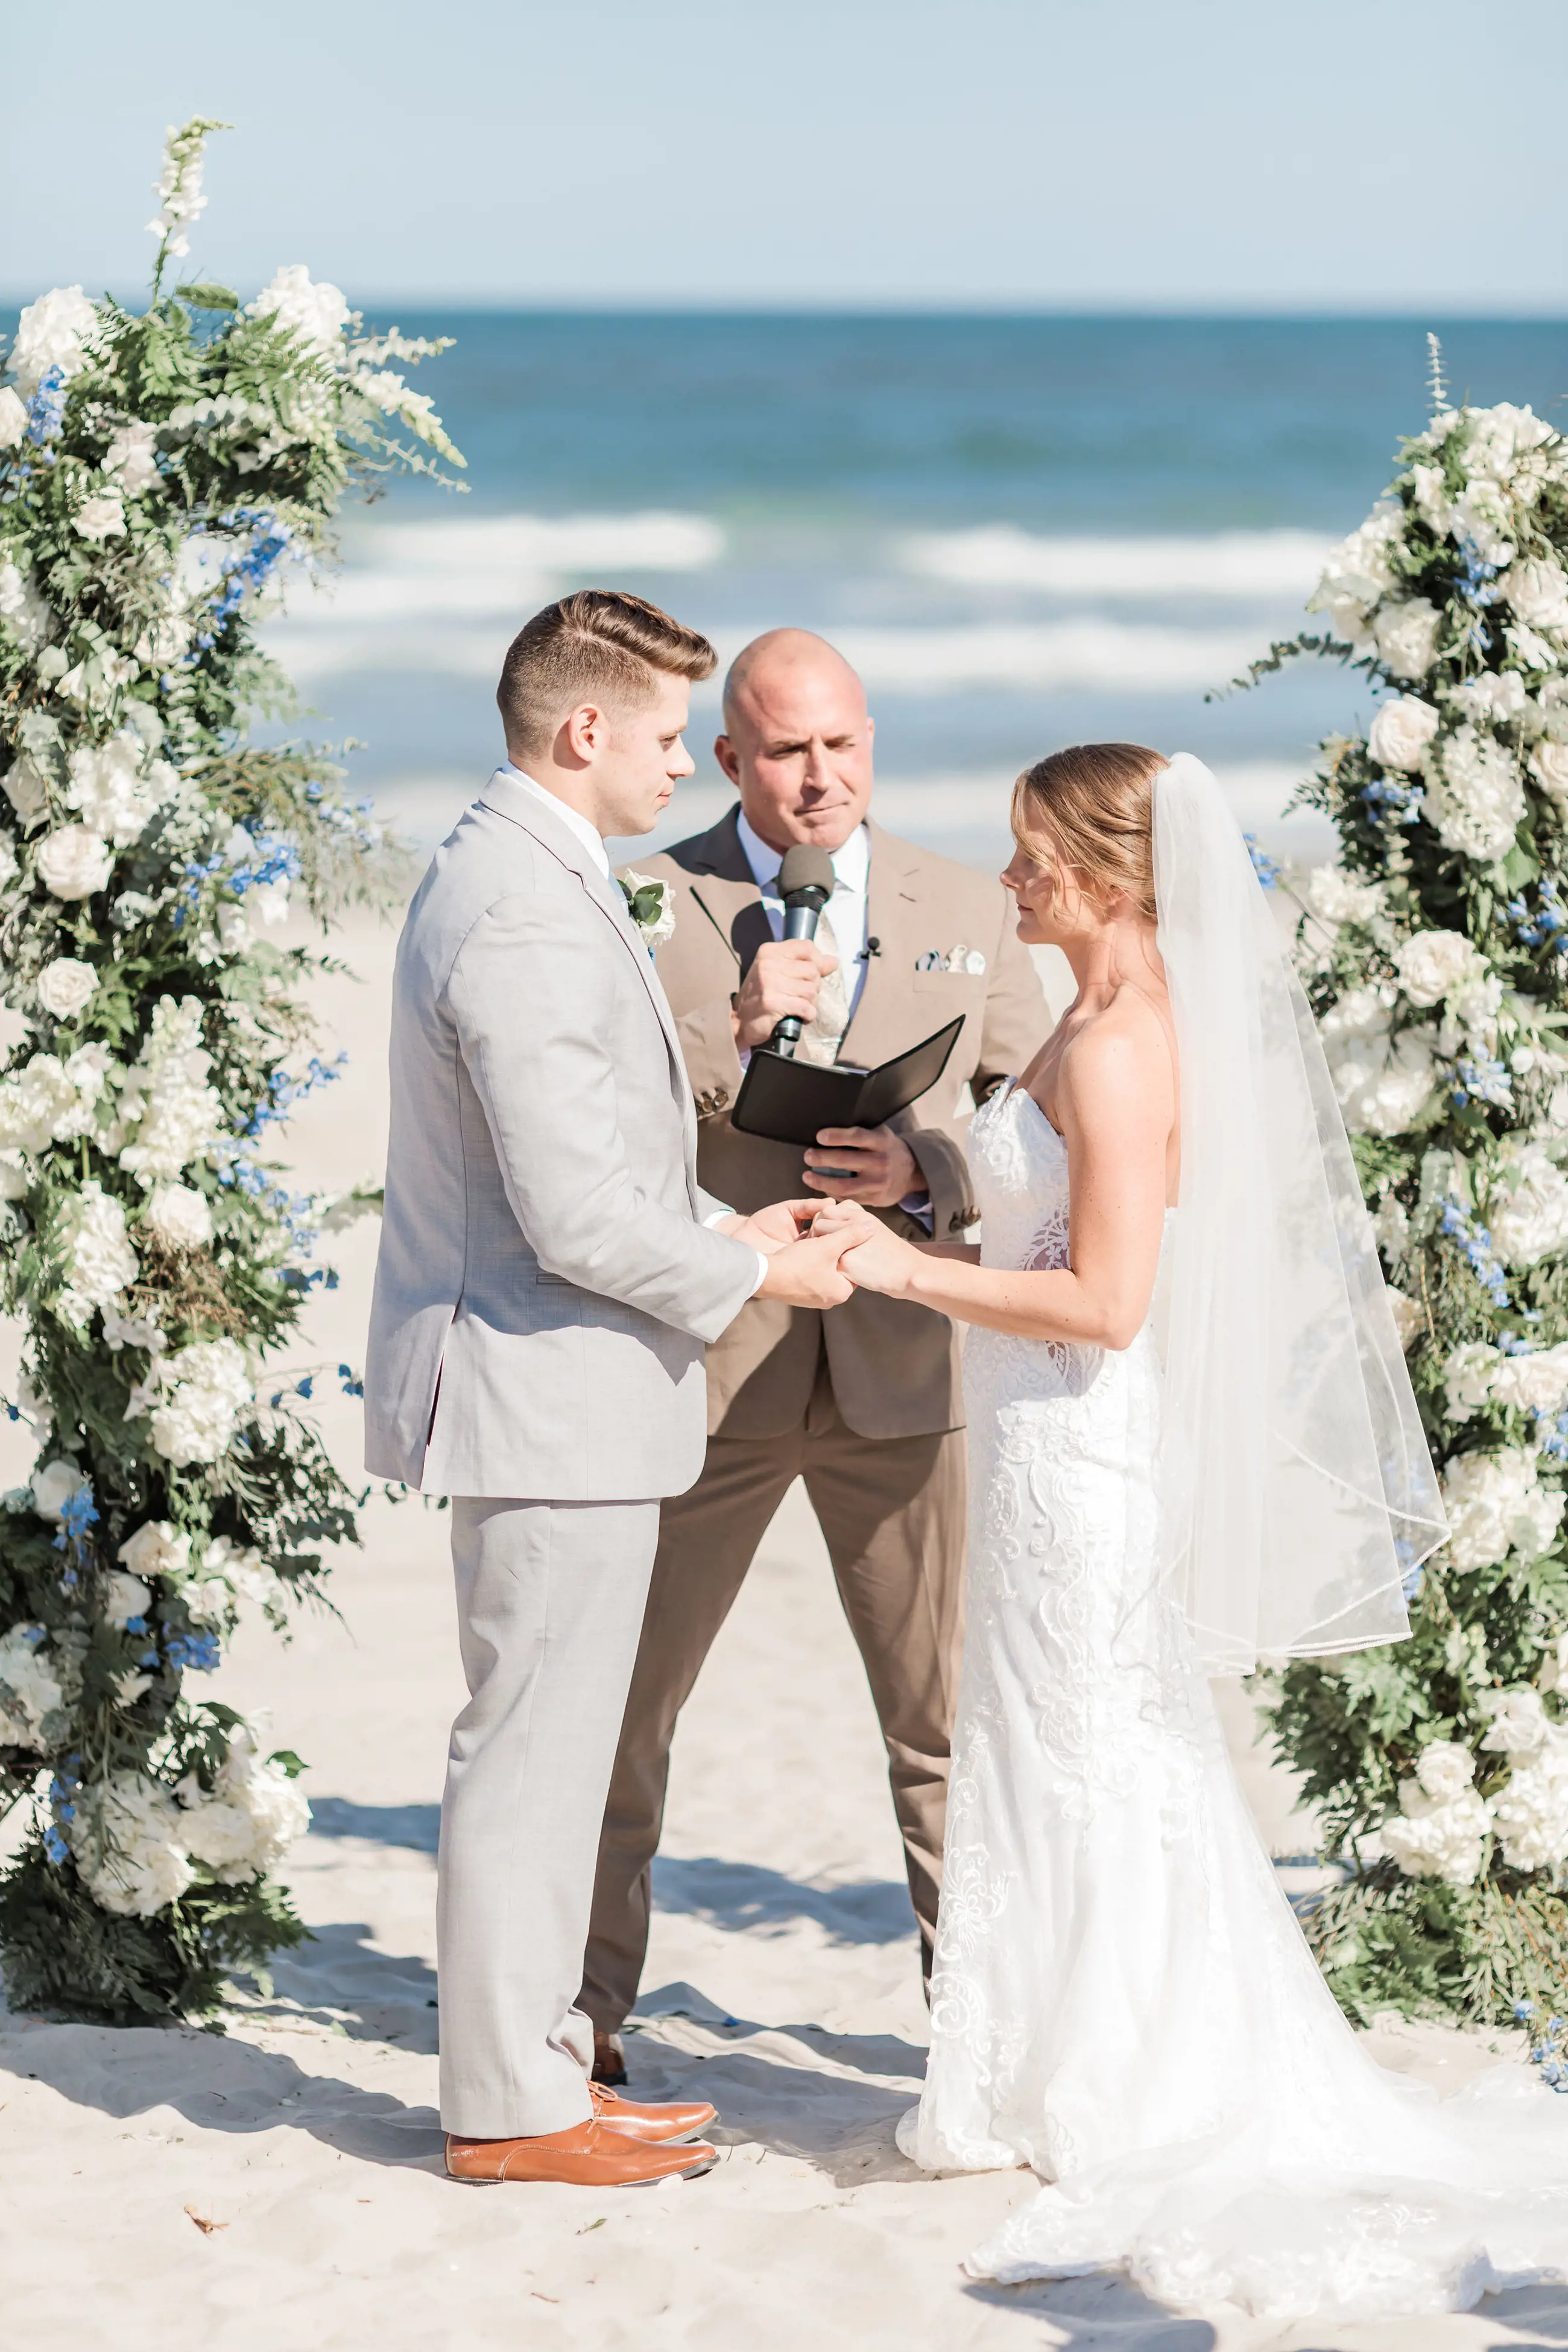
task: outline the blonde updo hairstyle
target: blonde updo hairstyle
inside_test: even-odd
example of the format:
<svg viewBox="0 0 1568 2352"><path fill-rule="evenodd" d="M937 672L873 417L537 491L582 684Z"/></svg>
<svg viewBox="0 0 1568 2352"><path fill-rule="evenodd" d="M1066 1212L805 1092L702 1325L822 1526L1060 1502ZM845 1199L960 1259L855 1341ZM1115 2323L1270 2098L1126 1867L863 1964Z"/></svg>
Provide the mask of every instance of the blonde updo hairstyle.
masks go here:
<svg viewBox="0 0 1568 2352"><path fill-rule="evenodd" d="M1012 796L1011 826L1019 847L1040 866L1059 864L1071 881L1102 908L1122 894L1131 911L1151 922L1156 919L1152 845L1152 789L1155 777L1167 763L1165 755L1142 745L1114 742L1070 747L1047 755L1018 777Z"/></svg>

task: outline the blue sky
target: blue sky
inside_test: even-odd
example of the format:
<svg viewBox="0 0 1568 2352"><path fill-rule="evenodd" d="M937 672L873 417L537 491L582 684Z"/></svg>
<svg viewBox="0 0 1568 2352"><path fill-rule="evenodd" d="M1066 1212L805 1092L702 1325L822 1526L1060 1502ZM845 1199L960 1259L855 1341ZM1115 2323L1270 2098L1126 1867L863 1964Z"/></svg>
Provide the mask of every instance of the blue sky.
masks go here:
<svg viewBox="0 0 1568 2352"><path fill-rule="evenodd" d="M198 12L161 0L76 0L33 12L0 128L0 289L15 298L54 281L134 289L152 250L142 231L163 125L200 110L237 125L212 145L207 215L192 260L254 288L281 261L304 260L363 300L471 302L1448 310L1560 314L1568 308L1568 193L1560 131L1568 93L1568 7L1552 0L442 0L225 1Z"/></svg>

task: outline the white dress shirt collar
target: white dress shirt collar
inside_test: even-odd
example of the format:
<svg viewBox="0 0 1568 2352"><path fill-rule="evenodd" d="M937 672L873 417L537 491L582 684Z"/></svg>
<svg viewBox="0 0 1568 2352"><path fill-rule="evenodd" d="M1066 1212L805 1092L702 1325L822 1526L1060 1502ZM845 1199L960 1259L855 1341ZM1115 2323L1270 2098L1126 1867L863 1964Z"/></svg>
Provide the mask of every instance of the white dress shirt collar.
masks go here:
<svg viewBox="0 0 1568 2352"><path fill-rule="evenodd" d="M737 812L737 827L740 843L757 884L766 897L773 897L783 855L761 838L742 811ZM837 887L863 898L869 871L869 836L862 823L831 856Z"/></svg>
<svg viewBox="0 0 1568 2352"><path fill-rule="evenodd" d="M591 822L559 797L507 760L501 762L499 772L518 785L561 821L588 851L599 871L608 879L611 872L610 859L603 840Z"/></svg>

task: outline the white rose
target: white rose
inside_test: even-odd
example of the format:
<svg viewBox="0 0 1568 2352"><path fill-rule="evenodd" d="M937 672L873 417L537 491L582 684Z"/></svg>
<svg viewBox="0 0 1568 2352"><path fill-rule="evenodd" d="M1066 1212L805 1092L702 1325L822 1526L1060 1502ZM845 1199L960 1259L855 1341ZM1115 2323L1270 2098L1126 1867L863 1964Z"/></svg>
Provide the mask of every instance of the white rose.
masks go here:
<svg viewBox="0 0 1568 2352"><path fill-rule="evenodd" d="M83 538L100 543L111 537L125 535L126 526L122 499L117 492L96 495L83 502L73 519L76 530Z"/></svg>
<svg viewBox="0 0 1568 2352"><path fill-rule="evenodd" d="M155 1188L147 1202L146 1222L155 1233L175 1248L194 1248L210 1241L214 1229L210 1208L204 1196L194 1189L177 1182L163 1182Z"/></svg>
<svg viewBox="0 0 1568 2352"><path fill-rule="evenodd" d="M80 747L70 755L67 802L90 829L121 847L139 840L157 807L178 792L179 776L169 762L154 759L142 772L146 750L138 732L128 726L98 747Z"/></svg>
<svg viewBox="0 0 1568 2352"><path fill-rule="evenodd" d="M171 1791L136 1771L116 1772L89 1794L81 1793L66 1835L87 1888L100 1907L121 1916L152 1916L180 1897L195 1877L183 1839L183 1814Z"/></svg>
<svg viewBox="0 0 1568 2352"><path fill-rule="evenodd" d="M40 974L37 985L37 997L44 1009L57 1019L70 1020L85 1007L97 990L96 973L91 966L75 958L62 957L53 960Z"/></svg>
<svg viewBox="0 0 1568 2352"><path fill-rule="evenodd" d="M1401 987L1407 999L1416 1006L1428 1007L1486 976L1486 960L1465 935L1447 930L1429 930L1415 934L1401 945L1395 959Z"/></svg>
<svg viewBox="0 0 1568 2352"><path fill-rule="evenodd" d="M1416 1765L1416 1778L1424 1794L1439 1803L1449 1802L1473 1783L1475 1772L1474 1759L1468 1748L1449 1741L1432 1741L1422 1748Z"/></svg>
<svg viewBox="0 0 1568 2352"><path fill-rule="evenodd" d="M48 370L57 367L67 379L80 371L99 324L97 310L79 286L52 289L21 311L10 361L22 397L29 399Z"/></svg>
<svg viewBox="0 0 1568 2352"><path fill-rule="evenodd" d="M1518 1870L1556 1869L1568 1855L1568 1740L1557 1727L1550 1727L1540 1747L1526 1759L1515 1765L1505 1786L1491 1801L1490 1814L1507 1862Z"/></svg>
<svg viewBox="0 0 1568 2352"><path fill-rule="evenodd" d="M117 1558L133 1576L141 1579L179 1579L188 1568L191 1538L187 1534L177 1532L170 1522L145 1522L119 1549Z"/></svg>
<svg viewBox="0 0 1568 2352"><path fill-rule="evenodd" d="M36 868L50 893L64 901L84 900L107 886L113 868L113 852L107 843L85 825L75 824L60 828L45 837L37 851Z"/></svg>
<svg viewBox="0 0 1568 2352"><path fill-rule="evenodd" d="M1493 1695L1482 1701L1483 1709L1493 1717L1491 1727L1479 1742L1483 1749L1511 1755L1531 1755L1543 1744L1549 1727L1539 1691L1525 1686Z"/></svg>
<svg viewBox="0 0 1568 2352"><path fill-rule="evenodd" d="M136 1576L117 1569L109 1576L104 1601L103 1614L109 1624L125 1631L132 1619L144 1619L152 1603L151 1588Z"/></svg>
<svg viewBox="0 0 1568 2352"><path fill-rule="evenodd" d="M1504 599L1520 620L1531 627L1568 632L1568 575L1552 559L1531 559L1512 564L1496 583L1499 595Z"/></svg>
<svg viewBox="0 0 1568 2352"><path fill-rule="evenodd" d="M1375 716L1368 740L1370 755L1384 769L1412 772L1420 768L1425 752L1437 734L1440 722L1437 709L1416 698L1403 695L1385 702Z"/></svg>
<svg viewBox="0 0 1568 2352"><path fill-rule="evenodd" d="M1568 806L1568 745L1549 740L1544 740L1536 745L1530 757L1529 768L1542 789L1561 806Z"/></svg>
<svg viewBox="0 0 1568 2352"><path fill-rule="evenodd" d="M82 1471L75 1462L58 1456L33 1474L30 1488L33 1508L41 1517L57 1521L62 1518L66 1504L82 1489L85 1482Z"/></svg>
<svg viewBox="0 0 1568 2352"><path fill-rule="evenodd" d="M1377 614L1371 628L1380 660L1396 678L1416 683L1427 674L1435 659L1442 615L1427 599L1416 598L1386 606Z"/></svg>
<svg viewBox="0 0 1568 2352"><path fill-rule="evenodd" d="M26 823L45 814L48 804L46 779L34 762L25 755L16 761L0 781L17 814Z"/></svg>
<svg viewBox="0 0 1568 2352"><path fill-rule="evenodd" d="M1480 863L1494 863L1508 854L1525 808L1522 781L1513 754L1497 739L1467 722L1449 737L1433 746L1426 761L1427 790L1422 814L1448 847Z"/></svg>

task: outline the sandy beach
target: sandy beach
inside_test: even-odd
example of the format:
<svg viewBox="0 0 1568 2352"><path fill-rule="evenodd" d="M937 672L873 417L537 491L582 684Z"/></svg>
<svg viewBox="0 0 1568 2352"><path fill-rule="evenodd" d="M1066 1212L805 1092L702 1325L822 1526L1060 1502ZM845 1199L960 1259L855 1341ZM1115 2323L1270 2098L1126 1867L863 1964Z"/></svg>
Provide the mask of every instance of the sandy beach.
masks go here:
<svg viewBox="0 0 1568 2352"><path fill-rule="evenodd" d="M798 1490L787 1498L680 1729L646 1991L629 2058L635 2094L711 2096L722 2115L722 2165L695 2184L614 2195L539 2187L481 2195L444 2179L435 2106L434 1852L447 1725L460 1695L441 1510L375 1498L331 1582L338 1615L308 1617L287 1649L261 1626L243 1632L215 1682L216 1694L248 1710L269 1707L276 1740L306 1757L315 1821L283 1868L315 1939L277 1964L272 1995L236 1998L219 2032L99 2029L12 2014L0 2021L0 2210L11 2340L131 2352L362 2352L522 2344L692 2352L1001 2352L1002 2347L1116 2346L1131 2352L1455 2352L1568 2342L1568 2290L1519 2294L1453 2319L1279 2329L1239 2314L1176 2319L1113 2279L997 2290L965 2284L958 2261L1033 2185L1022 2172L929 2181L896 2155L893 2122L919 2089L925 2030L915 1938L871 1706L813 1523ZM340 1187L382 1171L384 1017L393 932L359 923L340 950L363 978L322 982L322 1013L353 1059L290 1130L295 1165L313 1183ZM360 1361L376 1229L365 1223L339 1242L341 1288L317 1300L298 1365ZM1373 2037L1383 2059L1446 2087L1508 2052L1503 2042L1385 2021ZM1249 1705L1239 1688L1221 1696L1261 1831L1279 1855L1310 1843L1286 1783L1252 1743ZM322 1419L340 1461L357 1469L358 1407L332 1394Z"/></svg>

